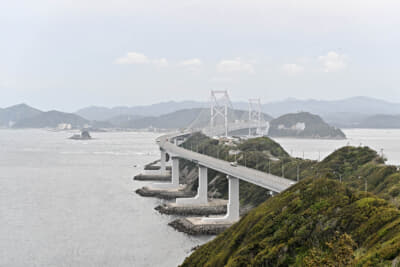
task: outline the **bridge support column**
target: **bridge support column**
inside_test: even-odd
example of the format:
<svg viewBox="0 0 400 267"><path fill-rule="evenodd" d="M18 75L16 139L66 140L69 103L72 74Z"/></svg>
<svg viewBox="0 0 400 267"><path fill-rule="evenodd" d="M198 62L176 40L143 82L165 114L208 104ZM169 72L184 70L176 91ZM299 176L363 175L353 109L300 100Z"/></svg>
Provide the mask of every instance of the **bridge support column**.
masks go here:
<svg viewBox="0 0 400 267"><path fill-rule="evenodd" d="M179 172L180 174L179 167L179 158L177 157L171 157L172 166L171 167L172 171L171 176L171 183L157 183L152 186L151 187L155 189L178 189L179 187Z"/></svg>
<svg viewBox="0 0 400 267"><path fill-rule="evenodd" d="M231 176L228 176L229 190L229 200L227 208L227 214L225 217L226 220L231 221L238 221L239 219L239 179Z"/></svg>
<svg viewBox="0 0 400 267"><path fill-rule="evenodd" d="M223 217L206 218L202 218L202 222L207 223L225 223L223 222L232 223L237 221L240 219L239 210L239 179L235 177L229 176L227 176L228 180L229 188L229 201L227 207L227 214Z"/></svg>
<svg viewBox="0 0 400 267"><path fill-rule="evenodd" d="M202 166L199 165L198 172L198 190L197 195L193 198L177 198L175 202L179 205L200 205L207 204L208 202L208 170L206 167Z"/></svg>
<svg viewBox="0 0 400 267"><path fill-rule="evenodd" d="M178 187L179 185L179 158L175 157L172 157L172 175L171 179L172 183L173 186Z"/></svg>
<svg viewBox="0 0 400 267"><path fill-rule="evenodd" d="M160 165L160 171L162 175L166 175L167 171L166 173L166 151L161 149L160 150L161 154Z"/></svg>

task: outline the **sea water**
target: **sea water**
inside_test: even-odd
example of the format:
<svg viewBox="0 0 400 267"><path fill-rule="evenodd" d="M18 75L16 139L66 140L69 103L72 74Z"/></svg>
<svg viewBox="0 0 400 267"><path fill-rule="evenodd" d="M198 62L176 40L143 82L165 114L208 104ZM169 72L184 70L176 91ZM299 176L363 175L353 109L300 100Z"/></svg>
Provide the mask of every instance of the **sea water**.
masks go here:
<svg viewBox="0 0 400 267"><path fill-rule="evenodd" d="M133 181L132 177L140 172L144 164L156 160L159 156L159 149L155 143L156 133L92 133L94 140L80 141L67 139L73 134L68 132L52 132L44 130L0 130L0 266L114 266L178 266L194 247L207 241L211 237L192 237L176 231L167 225L174 217L159 214L154 208L161 200L140 197L133 191L147 183Z"/></svg>
<svg viewBox="0 0 400 267"><path fill-rule="evenodd" d="M178 266L190 253L192 248L211 239L213 237L192 237L176 231L167 225L174 217L160 214L153 208L162 202L153 198L143 198L134 193L134 190L148 183L133 181L132 177L140 172L144 165L159 158L159 150L154 141L158 134L130 132L92 133L94 139L86 141L69 140L70 132L54 132L43 130L0 130L0 266L116 266ZM383 153L391 164L400 165L400 130L355 130L345 130L348 140L328 140L277 138L284 148L294 156L315 159L322 159L336 149L347 144L358 146L369 146Z"/></svg>

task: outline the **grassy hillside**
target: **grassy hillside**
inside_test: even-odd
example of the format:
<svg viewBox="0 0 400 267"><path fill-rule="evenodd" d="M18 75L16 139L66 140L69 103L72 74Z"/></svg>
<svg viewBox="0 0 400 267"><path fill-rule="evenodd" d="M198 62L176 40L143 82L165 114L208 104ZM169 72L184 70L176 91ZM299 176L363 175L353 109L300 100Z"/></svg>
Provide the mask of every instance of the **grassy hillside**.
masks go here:
<svg viewBox="0 0 400 267"><path fill-rule="evenodd" d="M237 149L241 152L235 157L240 164L295 180L299 177L302 181L289 190L273 198L268 199L266 190L247 183L240 183L240 198L242 204L261 205L253 210L232 227L213 241L201 247L186 260L183 266L344 266L352 265L359 266L390 266L400 254L400 216L399 212L400 196L400 172L395 166L385 165L384 160L377 152L367 147L342 147L320 162L290 157L278 144L267 138L257 138L240 142L234 146L229 147L201 135L191 138L192 147L198 143L204 146L203 154L215 155L219 151L219 157L234 160L228 153L229 149ZM216 189L223 191L227 189L227 185L222 178Z"/></svg>
<svg viewBox="0 0 400 267"><path fill-rule="evenodd" d="M400 207L400 172L396 166L384 164L384 159L379 156L377 152L367 147L343 147L333 153L321 162L314 165L312 169L305 170L302 175L305 177L309 176L326 177L338 180L342 177L342 180L349 188L371 192L380 197L388 201L397 207Z"/></svg>
<svg viewBox="0 0 400 267"><path fill-rule="evenodd" d="M304 159L290 157L288 153L277 143L266 137L262 137L239 141L237 144L229 146L222 144L217 141L198 133L196 133L185 142L183 146L189 149L205 154L225 160L232 161L237 160L239 164L248 167L294 180L310 177L325 177L340 180L342 177L342 182L351 188L359 190L365 190L365 184L367 184L367 190L390 202L395 206L400 207L400 173L395 165L393 166L384 164L384 159L379 156L377 152L367 147L344 147L336 151L320 162ZM258 204L265 200L267 194L266 190L245 182L240 183L241 200L243 204ZM227 197L227 184L226 179L219 179L216 189L221 193L223 197ZM210 182L218 174L211 170L209 177ZM229 150L240 151L236 156L229 155ZM262 197L254 197L258 195Z"/></svg>
<svg viewBox="0 0 400 267"><path fill-rule="evenodd" d="M268 161L271 161L271 169L277 171L279 164L272 162L272 157L276 160L280 158L284 159L288 159L289 155L280 145L267 137L263 137L240 141L234 144L228 145L199 133L194 133L182 146L190 150L197 151L203 154L229 161L233 161L237 160L240 164L255 168L262 168ZM268 190L240 180L240 199L243 206L256 206L266 200L269 196ZM209 177L209 191L214 192L216 197L228 198L228 183L225 175L209 169L208 179ZM195 169L195 164L185 161L181 168L189 166ZM239 151L240 153L235 156L229 155L229 151ZM197 189L197 184L191 185L194 191Z"/></svg>
<svg viewBox="0 0 400 267"><path fill-rule="evenodd" d="M310 178L304 180L285 192L265 202L248 214L237 223L212 241L202 246L186 259L182 266L312 266L348 266L352 265L367 266L390 266L395 259L400 255L400 211L384 200L370 194L350 190L335 180L323 178L315 179Z"/></svg>

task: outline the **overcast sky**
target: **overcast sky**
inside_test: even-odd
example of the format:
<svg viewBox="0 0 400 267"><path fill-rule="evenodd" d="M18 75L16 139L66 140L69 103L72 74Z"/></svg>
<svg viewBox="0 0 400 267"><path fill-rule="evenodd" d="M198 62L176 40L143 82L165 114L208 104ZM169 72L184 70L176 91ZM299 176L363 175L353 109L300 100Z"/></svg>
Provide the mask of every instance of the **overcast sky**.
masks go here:
<svg viewBox="0 0 400 267"><path fill-rule="evenodd" d="M2 0L0 11L0 107L24 102L42 109L58 109L70 111L89 105L139 105L171 100L207 100L211 89L228 89L231 97L234 101L257 97L266 102L293 97L299 98L334 99L362 95L400 102L400 1L376 0L306 0L296 1L282 0L244 1L192 0L149 0L143 1L123 0L64 0L8 1Z"/></svg>

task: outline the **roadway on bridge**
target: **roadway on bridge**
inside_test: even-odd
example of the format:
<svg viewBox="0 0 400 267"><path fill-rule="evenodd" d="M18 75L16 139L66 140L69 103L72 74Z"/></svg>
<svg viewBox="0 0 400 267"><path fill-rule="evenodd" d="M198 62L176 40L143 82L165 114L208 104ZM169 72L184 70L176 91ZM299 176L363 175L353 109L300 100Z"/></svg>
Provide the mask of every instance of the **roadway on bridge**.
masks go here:
<svg viewBox="0 0 400 267"><path fill-rule="evenodd" d="M169 141L178 136L188 134L183 133L181 134L174 134L161 136L157 140L159 146L172 156L176 156L182 158L195 162L203 166L217 171L257 185L272 191L279 193L285 190L297 182L291 180L270 174L253 169L242 166L232 166L230 162L229 162L205 155L179 147Z"/></svg>

